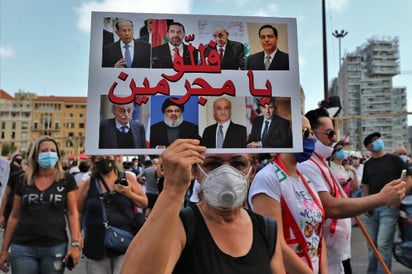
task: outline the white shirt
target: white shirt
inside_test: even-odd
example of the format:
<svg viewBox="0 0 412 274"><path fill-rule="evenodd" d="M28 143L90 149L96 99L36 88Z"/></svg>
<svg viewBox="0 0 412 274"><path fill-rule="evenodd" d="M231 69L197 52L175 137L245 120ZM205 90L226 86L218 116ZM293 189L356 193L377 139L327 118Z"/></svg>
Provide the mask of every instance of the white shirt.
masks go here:
<svg viewBox="0 0 412 274"><path fill-rule="evenodd" d="M116 128L121 132L122 132L122 127L124 126L128 127L125 129L125 133L129 133L128 132L130 129L130 123L127 123L127 125L123 125L121 124L115 119Z"/></svg>
<svg viewBox="0 0 412 274"><path fill-rule="evenodd" d="M265 128L265 124L267 120L269 122L268 125L268 132L271 124L271 119L267 119L265 118L264 117L262 126L261 131L261 137L263 137L263 133Z"/></svg>
<svg viewBox="0 0 412 274"><path fill-rule="evenodd" d="M333 219L327 218L325 222L325 239L327 251L328 263L329 269L337 269L341 263L343 261L351 257L351 249L350 245L351 237L351 218L338 219L336 226L336 231L333 233L330 232ZM298 168L301 172L303 174L309 178L313 184L314 188L318 193L326 191L330 192L329 185L318 166L310 160L308 160L298 164ZM322 162L319 159L315 154L311 157L318 163L328 178L328 181L332 182L331 174L328 167ZM338 186L342 195L346 196L339 184ZM335 274L343 274L343 267L340 273Z"/></svg>
<svg viewBox="0 0 412 274"><path fill-rule="evenodd" d="M281 197L283 197L287 203L288 207L301 231L306 231L308 227L315 227L322 222L322 212L319 208L308 190L300 178L289 177L273 163L269 163L256 174L250 187L248 200L252 210L253 210L252 200L254 196L262 193L265 194L280 204L281 202ZM313 273L319 273L319 266L318 247L320 240L320 236L314 228L313 231L310 235L303 234L305 239L308 244L308 254L311 259L313 268L314 268ZM296 251L298 244L288 244L292 249ZM296 237L291 229L290 234L292 239ZM308 183L312 188L315 193L311 182L307 180ZM306 263L305 257L301 257L302 260Z"/></svg>

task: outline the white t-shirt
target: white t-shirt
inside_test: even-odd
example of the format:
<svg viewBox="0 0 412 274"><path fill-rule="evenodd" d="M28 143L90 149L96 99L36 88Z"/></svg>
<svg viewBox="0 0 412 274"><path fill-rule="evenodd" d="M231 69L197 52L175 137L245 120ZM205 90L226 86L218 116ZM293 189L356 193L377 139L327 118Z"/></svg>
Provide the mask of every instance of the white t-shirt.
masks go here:
<svg viewBox="0 0 412 274"><path fill-rule="evenodd" d="M284 197L291 213L303 234L308 246L309 250L308 254L311 259L314 273L319 273L319 264L318 247L320 243L320 238L322 219L322 212L300 178L288 177L277 165L272 162L267 165L256 174L250 187L248 201L253 211L252 199L256 194L264 193L279 203L281 203L281 197ZM297 244L288 244L295 252L299 252ZM296 238L292 230L289 231L292 239ZM287 221L282 212L283 222ZM306 263L305 257L300 258ZM307 180L308 184L311 185L310 181Z"/></svg>
<svg viewBox="0 0 412 274"><path fill-rule="evenodd" d="M341 262L350 258L351 256L351 249L350 245L351 237L351 218L338 219L334 233L331 232L331 226L334 220L328 217L325 222L325 240L327 248L327 253L329 269L337 269L336 265L341 265ZM327 182L318 166L310 160L298 164L298 169L306 176L310 179L314 187L318 193L326 191L331 192L328 182L333 183L332 175L325 161L314 154L311 159L315 160L322 169L327 177ZM343 198L347 196L343 191L339 184L337 186ZM343 273L343 266L341 269L341 273Z"/></svg>

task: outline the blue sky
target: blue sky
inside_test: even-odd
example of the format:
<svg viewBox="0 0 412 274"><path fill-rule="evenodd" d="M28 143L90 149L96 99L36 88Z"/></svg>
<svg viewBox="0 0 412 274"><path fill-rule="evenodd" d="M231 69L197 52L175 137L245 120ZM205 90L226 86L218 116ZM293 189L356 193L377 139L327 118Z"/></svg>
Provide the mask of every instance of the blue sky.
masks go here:
<svg viewBox="0 0 412 274"><path fill-rule="evenodd" d="M12 95L20 90L33 92L39 95L74 96L87 96L91 11L167 13L226 15L283 17L297 18L300 82L305 91L306 99L306 111L317 107L317 103L323 99L323 75L322 30L321 10L322 0L239 0L235 1L219 0L198 1L182 0L177 1L161 0L103 0L99 1L73 0L67 1L45 0L40 1L26 0L0 0L0 88ZM326 8L328 64L329 81L336 76L339 64L339 48L338 39L332 36L332 31L344 29L349 33L342 41L342 55L353 51L373 37L398 37L400 48L400 65L401 75L394 78L394 86L408 87L408 109L412 112L412 49L412 32L410 28L412 24L412 0L376 0L372 1L362 0L326 0ZM411 116L408 123L412 122Z"/></svg>

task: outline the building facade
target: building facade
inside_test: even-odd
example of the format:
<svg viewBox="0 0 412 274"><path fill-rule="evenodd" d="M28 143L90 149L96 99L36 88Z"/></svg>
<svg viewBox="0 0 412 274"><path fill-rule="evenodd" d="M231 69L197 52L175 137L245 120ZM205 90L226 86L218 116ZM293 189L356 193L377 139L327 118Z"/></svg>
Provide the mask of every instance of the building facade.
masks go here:
<svg viewBox="0 0 412 274"><path fill-rule="evenodd" d="M3 90L0 90L0 146L1 156L7 156L16 151L27 153L33 141L43 135L48 135L58 141L62 159L77 159L80 153L84 152L85 138L86 116L87 97L38 96L36 94L22 91L17 92L14 97Z"/></svg>
<svg viewBox="0 0 412 274"><path fill-rule="evenodd" d="M400 73L399 56L399 43L398 38L385 37L381 38L374 37L370 39L363 45L353 52L345 55L337 77L333 82L330 92L331 96L340 96L342 109L336 121L341 135L349 134L353 150L366 152L361 141L370 133L377 131L381 133L385 143L385 150L392 152L398 147L402 146L409 147L408 136L406 87L393 87L393 77Z"/></svg>

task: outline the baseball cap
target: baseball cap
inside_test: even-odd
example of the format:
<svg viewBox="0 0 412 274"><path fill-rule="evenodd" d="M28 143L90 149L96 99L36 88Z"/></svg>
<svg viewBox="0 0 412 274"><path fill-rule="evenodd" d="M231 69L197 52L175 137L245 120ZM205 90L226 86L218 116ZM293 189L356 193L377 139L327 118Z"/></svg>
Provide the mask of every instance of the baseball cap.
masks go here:
<svg viewBox="0 0 412 274"><path fill-rule="evenodd" d="M370 134L364 139L363 143L366 148L370 143L371 143L373 138L376 137L380 138L381 136L382 135L378 132L375 132Z"/></svg>

